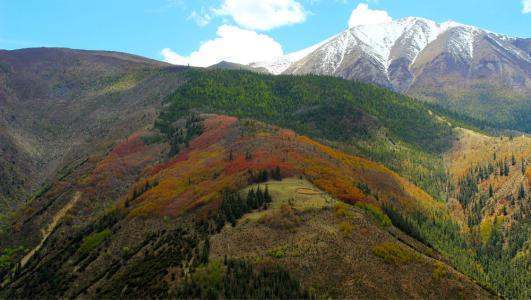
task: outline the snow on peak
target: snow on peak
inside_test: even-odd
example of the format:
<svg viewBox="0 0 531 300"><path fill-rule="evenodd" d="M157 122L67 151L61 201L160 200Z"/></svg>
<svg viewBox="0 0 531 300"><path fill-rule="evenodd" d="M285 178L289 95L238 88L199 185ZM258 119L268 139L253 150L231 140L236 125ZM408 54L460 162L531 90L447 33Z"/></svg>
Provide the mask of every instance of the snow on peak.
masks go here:
<svg viewBox="0 0 531 300"><path fill-rule="evenodd" d="M290 67L294 63L302 59L308 55L313 52L333 38L333 37L304 49L281 56L271 61L266 61L251 63L250 66L254 68L264 68L274 75L278 75L282 73Z"/></svg>
<svg viewBox="0 0 531 300"><path fill-rule="evenodd" d="M476 35L480 30L475 27L461 24L454 21L448 21L440 24L428 19L416 17L408 17L390 22L377 24L359 25L353 27L320 43L305 49L279 57L272 61L259 62L251 64L252 67L263 67L273 74L281 74L294 64L312 53L319 51L323 57L323 65L320 67L325 74L336 71L349 49L360 48L380 64L386 72L394 59L406 57L413 64L421 51L442 34L448 31L451 37L448 42L448 49L463 57L473 58L473 48Z"/></svg>
<svg viewBox="0 0 531 300"><path fill-rule="evenodd" d="M463 26L459 26L453 27L448 30L449 38L447 43L448 50L452 53L460 56L466 59L472 59L474 56L474 44L477 36L480 32L477 28L470 26Z"/></svg>
<svg viewBox="0 0 531 300"><path fill-rule="evenodd" d="M453 23L437 24L436 22L423 18L409 17L385 24L358 26L351 29L352 34L356 37L369 48L368 54L372 56L387 70L393 59L401 57L407 57L412 63L419 53L430 43L436 39L443 32L452 27L457 25Z"/></svg>

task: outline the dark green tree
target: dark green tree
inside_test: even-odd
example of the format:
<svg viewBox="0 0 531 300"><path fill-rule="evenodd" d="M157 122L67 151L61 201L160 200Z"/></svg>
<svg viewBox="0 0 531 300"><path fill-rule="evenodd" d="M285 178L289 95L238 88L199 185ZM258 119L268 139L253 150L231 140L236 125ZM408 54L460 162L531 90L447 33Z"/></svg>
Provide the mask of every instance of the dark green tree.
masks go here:
<svg viewBox="0 0 531 300"><path fill-rule="evenodd" d="M520 187L518 195L519 199L525 199L526 195L526 189L523 183L522 183Z"/></svg>
<svg viewBox="0 0 531 300"><path fill-rule="evenodd" d="M260 187L258 187L255 193L256 197L256 199L257 207L255 208L260 208L264 205L265 199L264 200L264 195Z"/></svg>
<svg viewBox="0 0 531 300"><path fill-rule="evenodd" d="M509 172L510 172L509 166L507 161L505 161L503 165L503 175L505 176L509 176Z"/></svg>
<svg viewBox="0 0 531 300"><path fill-rule="evenodd" d="M281 171L279 166L278 166L273 170L271 170L271 178L277 181L281 181L282 179Z"/></svg>
<svg viewBox="0 0 531 300"><path fill-rule="evenodd" d="M249 189L247 196L247 204L250 209L255 209L259 206L258 205L256 201L256 195L253 189Z"/></svg>
<svg viewBox="0 0 531 300"><path fill-rule="evenodd" d="M202 246L199 260L200 258L200 263L205 264L207 264L209 260L210 243L208 237L206 237L203 243L203 248Z"/></svg>
<svg viewBox="0 0 531 300"><path fill-rule="evenodd" d="M266 186L264 193L264 201L266 205L266 206L270 204L272 202L272 198L269 192L268 186Z"/></svg>

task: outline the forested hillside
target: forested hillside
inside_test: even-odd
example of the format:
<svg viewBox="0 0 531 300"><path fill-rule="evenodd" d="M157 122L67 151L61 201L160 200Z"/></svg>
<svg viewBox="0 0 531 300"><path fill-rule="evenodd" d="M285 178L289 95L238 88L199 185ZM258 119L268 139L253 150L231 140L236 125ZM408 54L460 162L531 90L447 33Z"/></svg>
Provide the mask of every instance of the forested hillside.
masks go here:
<svg viewBox="0 0 531 300"><path fill-rule="evenodd" d="M196 70L187 73L188 82L165 101L170 106L163 112L157 125L164 130L164 126L191 110L218 113L253 118L293 129L302 134L325 140L330 144L354 154L358 154L383 163L411 180L439 199L445 198L445 173L439 154L443 153L451 147L454 134L452 128L448 123L436 118L430 110L411 98L371 85L322 76L280 76L260 75L249 72Z"/></svg>
<svg viewBox="0 0 531 300"><path fill-rule="evenodd" d="M490 293L447 265L446 259L435 251L406 236L395 228L380 207L393 207L407 215L438 216L438 220L452 224L443 205L402 177L379 164L338 151L291 131L252 120L218 115L197 115L192 113L165 127L166 137L155 131L141 131L115 146L111 152L95 156L75 166L21 212L10 232L2 236L1 245L10 251L4 254L1 272L5 297L26 297L33 295L52 297L197 297L208 298L215 294L230 297L313 297L367 295L386 290L388 295L408 297L434 296L444 298L456 294L466 297L491 297ZM248 224L251 228L269 228L268 237L290 236L295 229L310 239L311 228L326 232L326 248L338 245L342 251L350 251L355 244L364 254L364 259L353 260L342 269L343 275L370 266L364 271L367 275L361 285L340 289L320 287L314 279L304 275L296 265L283 265L281 259L294 256L272 244L268 250L273 260L259 260L259 256L244 257L232 252L221 252L214 240L211 248L210 240L214 235L237 225L243 216L264 213L256 225ZM306 261L317 268L332 268L342 256L335 255L324 261L318 253L307 252ZM286 185L292 192L285 198L266 186L269 179ZM49 236L40 237L34 232L45 224L53 224ZM382 276L390 276L397 284L390 288ZM297 181L311 181L300 189L292 183ZM330 283L337 279L335 273L324 274ZM312 195L321 197L299 199L299 195ZM434 226L434 232L442 234L441 227ZM420 272L424 276L412 281ZM330 248L327 255L336 253ZM15 262L23 256L22 263Z"/></svg>
<svg viewBox="0 0 531 300"><path fill-rule="evenodd" d="M445 110L376 86L324 76L274 76L243 71L176 68L113 53L62 51L67 60L55 65L57 57L44 50L47 73L32 74L20 57L6 61L2 77L5 106L0 123L0 138L3 142L0 175L11 179L0 186L6 205L21 207L14 211L0 210L0 297L163 297L210 297L215 293L233 297L368 297L373 295L411 298L486 297L529 298L529 269L530 140L527 136L491 137L471 130L489 130L491 124ZM305 268L338 270L338 276L370 270L357 284L335 281L334 272L323 278L305 275ZM254 250L259 239L267 240L268 250ZM39 102L42 109L21 118ZM296 240L305 241L300 248L288 246ZM19 191L29 194L16 199L9 197ZM36 60L32 51L18 55ZM94 67L102 68L104 76L89 77L99 73ZM314 231L322 234L325 242L314 236ZM363 255L353 258L353 248Z"/></svg>
<svg viewBox="0 0 531 300"><path fill-rule="evenodd" d="M322 76L266 76L243 72L216 71L212 72L192 72L187 83L180 88L167 100L168 106L155 125L166 134L169 124L191 111L228 114L243 117L250 117L284 126L309 135L351 153L356 153L383 163L414 182L440 200L450 203L456 193L458 199L479 195L477 188L471 191L462 177L457 181L452 180L456 169L445 167L442 161L445 155L454 151L461 155L475 155L458 147L459 131L452 128L449 121L474 127L483 123L477 121L467 123L468 118L450 113L437 116L426 107L411 99L371 85L350 82ZM483 222L483 243L477 243L478 235L472 225L458 218L451 220L441 217L441 211L434 211L433 215L405 214L407 207L382 207L395 225L411 235L440 251L458 268L475 279L507 296L523 297L528 293L527 284L531 278L525 263L528 252L529 238L526 233L529 229L528 214L524 211L528 204L527 182L516 184L521 191L515 214L516 223L488 217ZM524 144L517 156L523 166L529 158L529 144ZM474 161L466 160L459 170L474 168ZM503 152L505 162L497 160L498 167L508 164L507 152ZM487 229L492 228L510 228L500 231ZM506 198L499 196L495 203ZM503 232L503 236L497 236L495 232ZM447 112L439 108L438 114ZM515 183L508 188L515 189Z"/></svg>

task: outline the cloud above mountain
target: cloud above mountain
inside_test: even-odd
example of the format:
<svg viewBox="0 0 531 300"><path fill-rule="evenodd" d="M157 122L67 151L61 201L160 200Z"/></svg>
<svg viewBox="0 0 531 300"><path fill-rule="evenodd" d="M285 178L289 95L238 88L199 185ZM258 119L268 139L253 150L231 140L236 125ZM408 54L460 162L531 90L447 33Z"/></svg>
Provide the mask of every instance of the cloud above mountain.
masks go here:
<svg viewBox="0 0 531 300"><path fill-rule="evenodd" d="M254 0L224 0L219 8L214 9L217 15L231 17L235 23L244 28L263 31L287 25L302 23L306 20L307 13L302 4L294 0L262 0L258 1Z"/></svg>
<svg viewBox="0 0 531 300"><path fill-rule="evenodd" d="M527 14L527 13L531 13L531 0L522 0L522 6L523 4L522 13Z"/></svg>
<svg viewBox="0 0 531 300"><path fill-rule="evenodd" d="M204 67L223 61L245 64L260 60L269 60L283 55L282 45L269 36L255 31L265 31L283 26L301 23L306 20L307 12L301 3L295 0L222 0L219 7L202 8L199 12L194 10L188 18L194 21L201 27L208 25L214 17L222 17L225 24L220 26L217 31L217 37L202 43L199 49L186 56L181 55L168 47L161 51L164 61L174 64ZM238 26L228 25L232 20Z"/></svg>
<svg viewBox="0 0 531 300"><path fill-rule="evenodd" d="M229 25L223 25L218 28L216 38L202 43L198 50L195 51L188 56L183 56L175 52L168 48L163 49L161 53L166 62L179 65L188 65L202 67L206 67L217 63L221 61L226 61L243 64L248 64L255 61L266 59L271 59L283 55L283 50L281 45L268 35L262 34L252 31Z"/></svg>
<svg viewBox="0 0 531 300"><path fill-rule="evenodd" d="M368 4L364 3L360 3L352 12L348 24L350 28L361 25L368 25L385 23L392 22L393 20L386 11L382 10L373 10L369 8Z"/></svg>

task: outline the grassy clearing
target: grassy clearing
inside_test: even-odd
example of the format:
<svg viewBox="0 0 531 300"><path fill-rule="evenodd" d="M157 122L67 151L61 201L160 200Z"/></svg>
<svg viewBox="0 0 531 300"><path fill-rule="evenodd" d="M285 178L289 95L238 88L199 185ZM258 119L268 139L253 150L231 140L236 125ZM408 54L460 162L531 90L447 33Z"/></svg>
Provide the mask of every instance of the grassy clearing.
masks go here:
<svg viewBox="0 0 531 300"><path fill-rule="evenodd" d="M295 193L302 188L319 191L306 182L294 179L290 179L285 182L269 182L268 191L274 191L272 205L268 210L245 215L247 222L240 222L235 226L225 226L221 232L210 238L211 251L209 260L236 259L250 261L263 266L282 264L304 287L314 291L316 298L361 299L371 298L416 299L439 298L446 299L457 293L467 295L463 298L485 298L485 293L472 283L445 265L416 252L418 242L411 240L412 246L406 246L387 231L368 210L338 201L331 202L314 192L301 194ZM304 213L301 208L312 208Z"/></svg>
<svg viewBox="0 0 531 300"><path fill-rule="evenodd" d="M86 254L96 248L103 243L106 239L110 237L112 233L109 229L106 229L102 231L97 233L94 233L84 238L83 242L79 249L79 251L82 255Z"/></svg>
<svg viewBox="0 0 531 300"><path fill-rule="evenodd" d="M338 201L334 199L314 186L308 180L293 178L287 178L280 181L270 181L266 183L254 185L247 188L242 191L242 197L245 197L250 189L256 189L259 185L263 190L267 186L268 190L272 197L273 201L269 209L265 211L254 212L243 217L239 222L257 221L266 218L270 215L284 211L289 207L295 211L302 212L308 212L312 210L319 210L328 207L333 207Z"/></svg>
<svg viewBox="0 0 531 300"><path fill-rule="evenodd" d="M525 135L514 137L491 137L468 130L463 129L459 131L459 138L453 148L445 154L445 162L451 174L454 179L463 177L468 173L470 169L476 166L499 160L509 159L513 154L519 163L524 158L529 158L531 155L531 138ZM497 158L493 159L494 154Z"/></svg>
<svg viewBox="0 0 531 300"><path fill-rule="evenodd" d="M374 205L362 202L359 202L355 204L355 206L364 210L370 213L382 226L386 227L392 225L392 223L389 217L378 207Z"/></svg>
<svg viewBox="0 0 531 300"><path fill-rule="evenodd" d="M418 255L410 250L405 248L397 243L391 242L385 242L378 245L373 248L373 253L377 256L381 258L388 263L398 265L408 263L413 261L417 259Z"/></svg>

